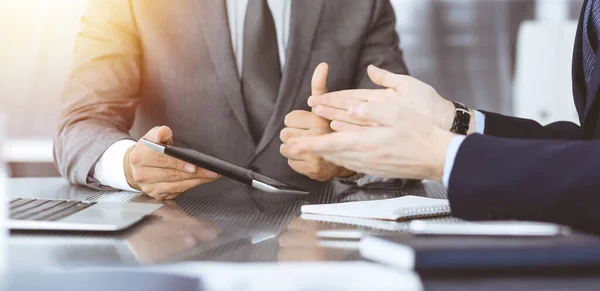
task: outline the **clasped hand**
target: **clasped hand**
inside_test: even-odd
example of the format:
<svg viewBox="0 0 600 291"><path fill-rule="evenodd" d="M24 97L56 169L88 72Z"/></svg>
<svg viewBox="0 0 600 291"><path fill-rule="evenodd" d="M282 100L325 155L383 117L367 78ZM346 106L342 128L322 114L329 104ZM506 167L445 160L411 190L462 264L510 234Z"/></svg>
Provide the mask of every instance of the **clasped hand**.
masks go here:
<svg viewBox="0 0 600 291"><path fill-rule="evenodd" d="M288 164L293 170L314 180L325 181L338 177L344 177L352 175L352 171L328 161L318 154L306 152L301 153L292 150L288 142L295 137L320 136L333 132L330 126L330 121L310 111L296 110L287 115L284 122L286 127L280 133L280 137L282 144L280 147L280 153L288 159ZM321 63L316 69L312 79L312 92L313 96L319 96L327 93L327 86L326 82L328 73L328 68L327 64Z"/></svg>
<svg viewBox="0 0 600 291"><path fill-rule="evenodd" d="M289 142L292 152L298 154L313 153L321 156L328 161L353 171L390 178L424 179L441 180L447 148L455 135L449 131L454 115L454 105L440 96L432 87L409 76L395 74L370 66L368 72L372 82L388 89L368 90L351 90L328 93L320 96L311 96L308 102L317 115L331 120L330 127L337 132L320 136L310 136L293 138Z"/></svg>

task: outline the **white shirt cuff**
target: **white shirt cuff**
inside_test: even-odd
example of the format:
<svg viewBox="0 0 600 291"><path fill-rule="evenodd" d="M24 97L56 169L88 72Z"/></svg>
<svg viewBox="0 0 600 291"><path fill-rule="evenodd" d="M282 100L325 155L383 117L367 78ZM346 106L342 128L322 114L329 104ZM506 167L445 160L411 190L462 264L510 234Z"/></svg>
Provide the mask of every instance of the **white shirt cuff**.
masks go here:
<svg viewBox="0 0 600 291"><path fill-rule="evenodd" d="M475 121L475 133L480 134L484 134L485 128L485 114L479 111L473 109Z"/></svg>
<svg viewBox="0 0 600 291"><path fill-rule="evenodd" d="M443 184L447 189L449 186L449 182L451 174L458 151L462 143L467 137L463 135L458 135L453 138L448 148L446 154L446 158L443 173Z"/></svg>
<svg viewBox="0 0 600 291"><path fill-rule="evenodd" d="M95 166L93 177L102 185L121 190L135 192L140 192L133 188L128 184L123 167L123 160L127 151L130 147L135 146L136 142L132 140L120 140L111 145L103 154Z"/></svg>

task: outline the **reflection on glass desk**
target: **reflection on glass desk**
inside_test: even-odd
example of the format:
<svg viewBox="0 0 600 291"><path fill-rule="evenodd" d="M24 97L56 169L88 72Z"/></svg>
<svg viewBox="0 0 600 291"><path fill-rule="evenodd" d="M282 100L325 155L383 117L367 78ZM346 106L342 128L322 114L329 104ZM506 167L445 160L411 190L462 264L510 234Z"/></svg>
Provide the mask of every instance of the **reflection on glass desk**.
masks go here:
<svg viewBox="0 0 600 291"><path fill-rule="evenodd" d="M11 267L20 269L53 268L66 268L86 266L129 266L186 261L263 262L290 261L337 261L354 260L359 256L356 247L357 241L345 241L318 238L317 232L322 230L339 229L363 229L371 232L385 231L371 228L345 224L303 220L299 218L301 205L312 203L327 203L388 198L409 194L440 198L446 197L444 189L437 183L415 183L401 190L383 189L360 190L338 183L329 184L307 196L278 195L265 193L225 179L191 190L174 201L158 202L142 194L123 192L101 192L70 185L62 179L14 179L9 182L10 196L98 201L150 203L163 203L163 207L139 224L127 230L116 233L36 232L13 232L10 239Z"/></svg>
<svg viewBox="0 0 600 291"><path fill-rule="evenodd" d="M191 190L174 201L158 202L142 194L123 192L101 192L70 185L63 179L13 179L9 181L10 196L119 202L158 203L165 204L161 209L134 227L117 233L33 232L12 232L10 239L10 267L12 271L25 272L40 270L67 270L80 267L124 267L166 264L178 262L246 262L250 263L273 262L343 262L361 260L357 250L358 239L340 239L322 234L345 230L369 233L388 233L391 231L365 226L306 220L300 218L300 207L306 204L379 199L410 195L438 198L446 198L446 191L440 183L428 182L410 184L401 189L379 189L361 190L337 183L332 183L314 191L309 196L287 196L267 194L228 180L223 179ZM600 283L600 278L594 274L569 275L547 274L531 276L511 275L503 276L479 274L460 278L449 278L441 274L422 277L425 290L464 290L464 286L479 286L475 290L516 290L512 287L529 286L525 290L596 290ZM396 231L402 231L403 223L399 222ZM574 287L569 289L555 289L564 286Z"/></svg>

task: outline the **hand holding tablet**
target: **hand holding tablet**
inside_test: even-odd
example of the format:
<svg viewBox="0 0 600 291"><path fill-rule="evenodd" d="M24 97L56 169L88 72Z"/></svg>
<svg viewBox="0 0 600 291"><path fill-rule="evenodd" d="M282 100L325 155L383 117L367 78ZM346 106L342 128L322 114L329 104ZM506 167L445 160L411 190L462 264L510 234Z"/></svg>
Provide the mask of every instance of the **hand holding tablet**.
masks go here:
<svg viewBox="0 0 600 291"><path fill-rule="evenodd" d="M251 186L259 190L270 193L300 195L308 195L308 191L277 181L276 180L240 166L199 152L195 150L172 146L165 145L152 142L142 138L142 143L152 150L181 160L237 181Z"/></svg>

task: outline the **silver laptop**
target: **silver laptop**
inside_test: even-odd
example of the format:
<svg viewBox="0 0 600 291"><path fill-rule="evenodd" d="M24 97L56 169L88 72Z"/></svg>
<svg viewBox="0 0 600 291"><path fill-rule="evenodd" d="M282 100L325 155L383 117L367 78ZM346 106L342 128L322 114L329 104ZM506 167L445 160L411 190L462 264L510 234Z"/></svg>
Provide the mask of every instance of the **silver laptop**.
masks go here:
<svg viewBox="0 0 600 291"><path fill-rule="evenodd" d="M8 228L15 230L57 230L80 231L116 231L124 229L138 222L162 206L163 205L157 204L123 203L103 202L89 202L65 200L33 199L25 198L18 198L10 200L10 218L8 222Z"/></svg>

